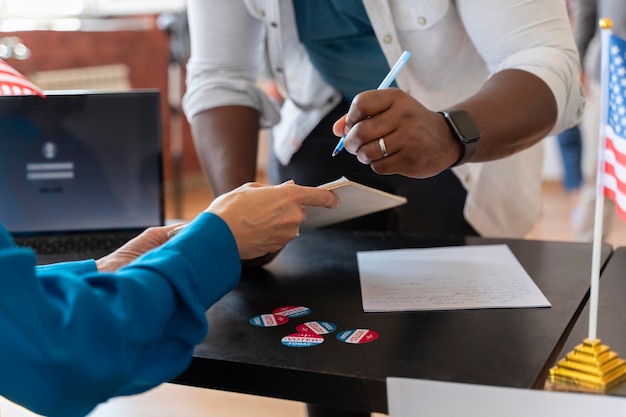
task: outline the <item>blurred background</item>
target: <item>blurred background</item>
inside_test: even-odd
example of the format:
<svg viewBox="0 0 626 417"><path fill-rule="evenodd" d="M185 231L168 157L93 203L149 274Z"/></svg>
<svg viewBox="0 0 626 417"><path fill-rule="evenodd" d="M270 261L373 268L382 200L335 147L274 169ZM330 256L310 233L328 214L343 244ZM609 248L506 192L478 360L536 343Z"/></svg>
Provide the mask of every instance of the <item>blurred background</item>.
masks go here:
<svg viewBox="0 0 626 417"><path fill-rule="evenodd" d="M0 57L45 90L69 89L112 90L143 88L158 88L161 92L166 210L167 218L190 219L210 203L212 196L195 154L189 127L181 111L180 102L184 92L185 64L189 54L189 45L186 22L185 0L0 0ZM298 403L166 384L140 396L113 400L101 406L93 413L93 417L120 416L236 416L240 415L305 417L304 405ZM572 202L560 184L563 172L556 138L548 137L545 141L544 185L541 219L527 237L533 239L572 241L571 222ZM609 225L606 241L616 246L626 246L626 226L614 215ZM0 397L1 417L34 416L32 414ZM261 134L258 180L264 181L264 162L267 151L267 137Z"/></svg>

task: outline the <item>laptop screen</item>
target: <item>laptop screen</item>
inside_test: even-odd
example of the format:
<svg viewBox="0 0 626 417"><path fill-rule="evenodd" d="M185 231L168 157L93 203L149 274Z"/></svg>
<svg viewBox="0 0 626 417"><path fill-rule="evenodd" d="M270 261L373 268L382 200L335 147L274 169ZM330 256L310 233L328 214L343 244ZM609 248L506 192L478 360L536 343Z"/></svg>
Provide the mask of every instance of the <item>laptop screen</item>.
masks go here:
<svg viewBox="0 0 626 417"><path fill-rule="evenodd" d="M159 92L155 90L133 90L121 92L47 92L47 96L0 97L0 220L12 235L92 231L133 230L163 224L162 145Z"/></svg>

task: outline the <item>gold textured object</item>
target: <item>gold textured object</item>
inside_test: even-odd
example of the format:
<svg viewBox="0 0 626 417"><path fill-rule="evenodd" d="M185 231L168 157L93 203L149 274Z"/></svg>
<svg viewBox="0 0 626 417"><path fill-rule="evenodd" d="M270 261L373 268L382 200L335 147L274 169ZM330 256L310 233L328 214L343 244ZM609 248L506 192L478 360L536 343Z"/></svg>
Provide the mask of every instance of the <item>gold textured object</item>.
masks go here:
<svg viewBox="0 0 626 417"><path fill-rule="evenodd" d="M599 27L602 29L611 29L612 27L612 20L609 18L603 18L599 20Z"/></svg>
<svg viewBox="0 0 626 417"><path fill-rule="evenodd" d="M554 366L549 371L549 380L552 389L576 390L580 389L584 391L603 392L622 381L626 380L626 362L614 352L610 351L609 346L602 344L600 339L591 340L587 338L582 343L578 345Z"/></svg>

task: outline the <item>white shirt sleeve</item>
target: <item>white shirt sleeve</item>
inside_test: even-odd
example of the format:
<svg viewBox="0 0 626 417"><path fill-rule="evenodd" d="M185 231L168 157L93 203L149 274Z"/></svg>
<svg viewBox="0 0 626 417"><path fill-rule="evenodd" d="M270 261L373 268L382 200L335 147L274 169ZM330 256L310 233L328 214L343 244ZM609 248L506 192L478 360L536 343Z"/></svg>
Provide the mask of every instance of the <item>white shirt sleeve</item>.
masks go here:
<svg viewBox="0 0 626 417"><path fill-rule="evenodd" d="M280 117L276 106L256 84L258 78L263 67L265 29L263 20L252 15L242 0L187 0L187 7L191 44L191 52L187 67L187 90L183 99L183 108L189 121L197 114L208 109L225 105L238 105L256 108L261 114L261 126L266 127L276 124Z"/></svg>

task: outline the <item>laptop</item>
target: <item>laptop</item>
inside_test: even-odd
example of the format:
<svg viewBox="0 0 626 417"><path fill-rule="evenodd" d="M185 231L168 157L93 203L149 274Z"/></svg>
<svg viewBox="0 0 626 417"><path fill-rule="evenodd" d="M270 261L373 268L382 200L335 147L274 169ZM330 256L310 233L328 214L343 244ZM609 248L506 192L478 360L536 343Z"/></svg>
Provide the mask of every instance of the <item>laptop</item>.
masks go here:
<svg viewBox="0 0 626 417"><path fill-rule="evenodd" d="M82 91L46 91L47 97L31 96L0 96L0 221L19 245L32 247L36 251L38 264L100 257L114 250L147 228L164 224L164 214L160 96L158 90L136 90L108 92Z"/></svg>

